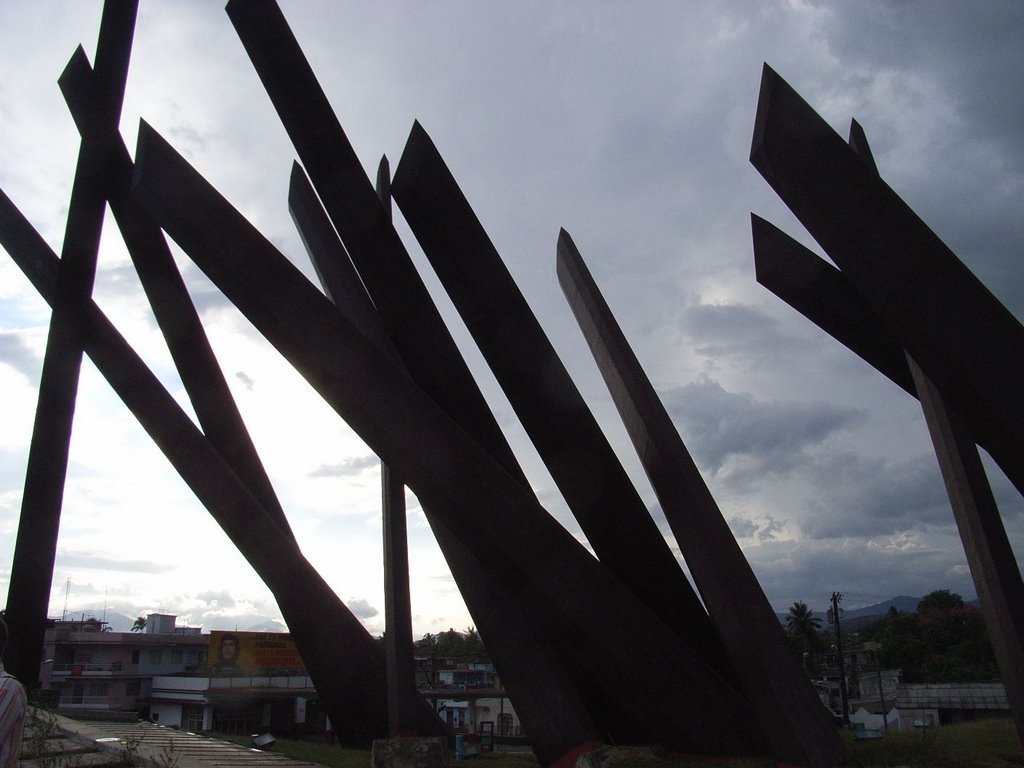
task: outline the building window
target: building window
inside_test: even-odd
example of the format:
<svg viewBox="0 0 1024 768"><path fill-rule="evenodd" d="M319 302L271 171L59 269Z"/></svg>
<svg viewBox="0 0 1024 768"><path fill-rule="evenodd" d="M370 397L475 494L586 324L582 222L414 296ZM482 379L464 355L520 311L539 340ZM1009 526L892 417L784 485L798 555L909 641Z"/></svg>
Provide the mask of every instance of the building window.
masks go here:
<svg viewBox="0 0 1024 768"><path fill-rule="evenodd" d="M125 686L125 692L126 696L139 696L141 691L141 681L138 679L131 679L126 681Z"/></svg>
<svg viewBox="0 0 1024 768"><path fill-rule="evenodd" d="M88 683L86 695L90 697L106 697L108 692L108 684L105 682L92 681Z"/></svg>
<svg viewBox="0 0 1024 768"><path fill-rule="evenodd" d="M162 649L150 649L148 652L148 663L154 665L160 664L162 660Z"/></svg>
<svg viewBox="0 0 1024 768"><path fill-rule="evenodd" d="M180 649L171 649L171 664L183 664L183 651Z"/></svg>
<svg viewBox="0 0 1024 768"><path fill-rule="evenodd" d="M131 651L131 659L130 664L138 664L140 660L140 651L137 649Z"/></svg>

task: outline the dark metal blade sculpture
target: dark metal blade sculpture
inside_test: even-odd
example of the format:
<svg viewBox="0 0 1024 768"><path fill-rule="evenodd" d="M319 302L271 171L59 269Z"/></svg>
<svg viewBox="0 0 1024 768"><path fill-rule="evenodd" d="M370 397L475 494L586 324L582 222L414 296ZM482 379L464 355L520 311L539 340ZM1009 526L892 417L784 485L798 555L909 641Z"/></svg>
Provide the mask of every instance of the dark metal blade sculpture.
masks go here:
<svg viewBox="0 0 1024 768"><path fill-rule="evenodd" d="M278 6L273 0L236 0L228 4L228 13L293 143L332 222L355 265L409 373L428 396L527 489L527 482L463 361L394 229L389 225L363 169ZM576 676L580 689L595 704L588 706L593 717L616 713L605 722L633 733L650 733L651 722L637 713L651 707L651 701L633 701L633 685L621 686L605 673L597 674L596 658L588 659L580 650L562 612L549 610L552 634L571 665L591 670ZM607 627L592 627L588 632L603 643L610 642ZM525 518L520 522L524 529L536 524ZM523 600L538 601L541 596L527 595ZM464 542L471 547L479 546L474 539Z"/></svg>
<svg viewBox="0 0 1024 768"><path fill-rule="evenodd" d="M920 399L971 571L1019 735L1024 742L1024 615L1017 607L1024 604L1024 586L970 428L908 352L904 354L890 329L880 320L846 277L766 222L754 217L754 242L759 281ZM849 143L864 167L877 176L878 170L862 127L853 120Z"/></svg>
<svg viewBox="0 0 1024 768"><path fill-rule="evenodd" d="M83 312L83 347L96 366L243 555L274 594L332 717L338 718L340 738L362 744L386 727L383 659L375 642L301 555L294 543L282 535L278 522L256 500L216 450L91 300ZM0 192L0 242L19 265L45 300L53 302L59 260L5 196ZM342 644L350 651L345 664L337 665L337 647Z"/></svg>
<svg viewBox="0 0 1024 768"><path fill-rule="evenodd" d="M751 568L656 393L627 342L570 236L562 229L557 246L557 274L563 290L598 365L704 601L741 680L744 692L753 704L755 715L777 759L788 763L813 766L836 766L846 764L846 752L828 713L813 690Z"/></svg>
<svg viewBox="0 0 1024 768"><path fill-rule="evenodd" d="M275 515L266 510L92 301L84 311L84 349L95 365L235 545L273 593L342 742L365 746L372 738L385 732L387 726L383 657L377 644L282 531ZM59 260L5 195L0 190L0 241L46 301L52 302ZM445 730L429 705L422 701L418 714L420 733L441 735ZM339 660L338 647L346 648Z"/></svg>
<svg viewBox="0 0 1024 768"><path fill-rule="evenodd" d="M72 423L82 357L82 314L92 292L109 175L106 157L120 117L137 11L137 0L104 3L97 46L96 76L90 93L95 129L83 136L70 200L63 250L52 303L53 309L42 371L36 415L29 453L21 514L10 578L6 613L12 632L5 659L8 669L31 689L37 687L70 445Z"/></svg>
<svg viewBox="0 0 1024 768"><path fill-rule="evenodd" d="M763 74L750 160L884 322L897 342L906 350L967 422L1018 489L1024 492L1024 400L1017 395L1024 390L1024 328L874 171L788 84L766 65Z"/></svg>
<svg viewBox="0 0 1024 768"><path fill-rule="evenodd" d="M508 585L531 597L542 618L554 627L574 627L575 657L596 689L618 695L623 709L641 723L649 716L652 731L703 750L721 748L757 736L736 733L735 725L750 715L745 702L687 648L542 509L535 499L420 389L358 333L317 290L145 124L140 131L135 190L145 208L381 458L398 471L426 507L430 505L459 540L493 557ZM642 692L636 691L636 676L653 665L662 671Z"/></svg>
<svg viewBox="0 0 1024 768"><path fill-rule="evenodd" d="M542 619L529 611L521 594L483 566L475 549L463 545L451 534L428 504L423 506L427 519L470 611L474 617L538 755L549 764L580 747L598 744L600 735L565 668L565 662L545 633L536 631ZM387 358L404 370L399 355L388 338L374 308L303 171L296 165L292 170L288 206L325 291L348 321Z"/></svg>
<svg viewBox="0 0 1024 768"><path fill-rule="evenodd" d="M382 527L384 549L385 627L385 649L388 690L389 735L394 736L415 735L416 692L406 520L405 485L385 463L381 463L382 499ZM376 191L386 214L390 220L392 207L390 170L387 158L383 157L379 165Z"/></svg>
<svg viewBox="0 0 1024 768"><path fill-rule="evenodd" d="M417 122L413 127L395 175L393 194L408 224L447 291L600 561L704 659L726 677L733 677L715 628L600 428L471 207L427 133Z"/></svg>
<svg viewBox="0 0 1024 768"><path fill-rule="evenodd" d="M387 734L442 734L445 727L413 690L403 481L416 493L475 621L486 638L543 765L567 766L603 740L656 741L697 752L739 751L769 743L779 760L811 766L838 766L846 753L793 655L739 547L567 233L558 238L558 275L698 585L705 611L440 155L416 123L393 185L396 199L598 556L599 563L542 508L392 225L386 160L373 189L275 0L229 0L227 11L310 177L295 168L288 202L328 300L144 123L134 167L117 131L137 4L105 5L95 73L80 48L59 81L83 138L60 261L0 190L0 240L53 308L8 604L15 637L8 664L30 684L37 674L82 350L89 356L273 593L341 737L356 744ZM977 438L1024 492L1024 406L1014 396L1024 383L1024 330L879 178L864 133L855 122L848 148L791 88L765 67L751 160L844 271L833 269L760 219L753 219L758 278L922 401L1022 737L1024 688L1024 589L973 441ZM389 659L300 553L159 227L163 227L382 459ZM204 432L200 431L90 300L105 198L109 202ZM729 683L739 679L747 699Z"/></svg>
<svg viewBox="0 0 1024 768"><path fill-rule="evenodd" d="M907 362L912 373L974 582L1020 741L1024 744L1024 613L1020 609L1024 604L1024 585L972 433L967 425L948 404L942 394L908 353ZM850 134L850 145L869 168L878 175L878 169L862 126L853 119Z"/></svg>
<svg viewBox="0 0 1024 768"><path fill-rule="evenodd" d="M1024 584L971 432L965 423L947 404L941 393L908 355L908 359L944 480L986 624L1019 739L1024 746L1024 611Z"/></svg>
<svg viewBox="0 0 1024 768"><path fill-rule="evenodd" d="M854 352L901 388L916 397L916 388L903 351L885 324L857 291L843 273L766 220L752 213L751 220L756 280L762 285Z"/></svg>
<svg viewBox="0 0 1024 768"><path fill-rule="evenodd" d="M227 12L265 88L332 223L356 267L388 333L410 375L508 471L530 487L488 406L476 384L400 239L388 219L374 189L284 17L274 0L235 0L227 4Z"/></svg>
<svg viewBox="0 0 1024 768"><path fill-rule="evenodd" d="M204 433L265 509L277 519L283 535L293 538L287 519L250 437L200 321L198 314L161 231L130 197L133 164L120 134L116 134L107 154L111 182L106 192L110 206L157 321ZM94 129L89 109L92 69L80 48L66 69L59 85L82 135Z"/></svg>
<svg viewBox="0 0 1024 768"><path fill-rule="evenodd" d="M116 181L109 190L110 204L162 330L206 436L281 529L281 536L293 540L286 518L253 445L211 349L194 307L160 230L129 196L133 167L126 148L118 136L109 158ZM62 79L62 89L81 130L88 130L87 98L90 69L83 53L75 58ZM299 623L295 638L312 669L336 662L334 656L319 660L313 659L314 649L302 641L307 634ZM329 684L325 691L325 702L336 718L353 704L350 698L335 703L331 698L336 695ZM411 729L415 730L417 717L424 714L412 688L406 714ZM335 597L310 614L312 619L319 611L349 613L346 607ZM339 721L338 734L344 739L350 737L347 719ZM442 731L436 718L426 717L425 722L434 733ZM300 559L295 566L297 570L310 570L308 563ZM295 598L277 595L282 604L295 603ZM366 642L367 637L358 637L355 642Z"/></svg>

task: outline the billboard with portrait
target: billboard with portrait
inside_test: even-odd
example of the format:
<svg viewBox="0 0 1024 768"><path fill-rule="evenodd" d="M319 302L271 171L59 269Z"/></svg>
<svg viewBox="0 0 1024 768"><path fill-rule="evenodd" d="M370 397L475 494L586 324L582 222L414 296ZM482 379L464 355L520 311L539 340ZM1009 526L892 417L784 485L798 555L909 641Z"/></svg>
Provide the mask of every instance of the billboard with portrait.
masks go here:
<svg viewBox="0 0 1024 768"><path fill-rule="evenodd" d="M267 674L271 672L290 671L305 674L304 665L290 634L279 633L212 631L209 637L208 664L211 674L218 675L253 674Z"/></svg>

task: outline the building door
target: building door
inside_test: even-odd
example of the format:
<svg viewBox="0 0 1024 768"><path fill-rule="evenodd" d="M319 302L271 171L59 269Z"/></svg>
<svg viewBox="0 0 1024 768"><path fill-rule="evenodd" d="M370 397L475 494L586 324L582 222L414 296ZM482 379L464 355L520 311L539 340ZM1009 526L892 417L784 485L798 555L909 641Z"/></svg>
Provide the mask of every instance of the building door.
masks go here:
<svg viewBox="0 0 1024 768"><path fill-rule="evenodd" d="M511 713L503 713L498 714L497 726L499 735L513 735L513 719Z"/></svg>
<svg viewBox="0 0 1024 768"><path fill-rule="evenodd" d="M185 730L195 733L203 731L203 721L204 707L201 705L182 705L181 725Z"/></svg>

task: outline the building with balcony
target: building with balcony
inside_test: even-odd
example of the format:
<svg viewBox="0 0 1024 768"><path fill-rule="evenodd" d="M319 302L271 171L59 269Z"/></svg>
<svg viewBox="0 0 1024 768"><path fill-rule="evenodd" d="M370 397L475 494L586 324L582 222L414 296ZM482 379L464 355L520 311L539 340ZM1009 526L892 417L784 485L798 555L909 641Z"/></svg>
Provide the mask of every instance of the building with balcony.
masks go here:
<svg viewBox="0 0 1024 768"><path fill-rule="evenodd" d="M174 615L151 614L143 632L111 632L103 622L96 619L54 621L46 630L40 676L42 691L49 691L53 703L63 710L88 710L114 712L128 712L144 710L151 693L153 676L206 668L208 640L197 628L176 628Z"/></svg>
<svg viewBox="0 0 1024 768"><path fill-rule="evenodd" d="M43 690L50 692L53 704L68 714L143 716L164 726L197 732L212 731L245 735L270 731L280 736L330 736L331 725L293 640L285 633L239 631L202 634L199 628L177 628L174 615L150 614L142 632L111 632L100 620L53 621L46 631L41 676ZM491 663L447 659L418 659L419 691L456 732L471 734L486 731L496 738L521 736L521 724Z"/></svg>

